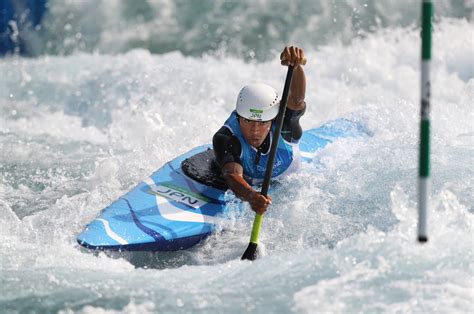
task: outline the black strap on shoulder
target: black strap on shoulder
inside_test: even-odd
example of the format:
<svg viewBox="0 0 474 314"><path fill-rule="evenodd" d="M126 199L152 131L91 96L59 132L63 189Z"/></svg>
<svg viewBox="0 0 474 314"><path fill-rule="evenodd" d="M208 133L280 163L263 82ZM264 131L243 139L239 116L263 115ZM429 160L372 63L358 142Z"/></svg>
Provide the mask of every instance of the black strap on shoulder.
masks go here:
<svg viewBox="0 0 474 314"><path fill-rule="evenodd" d="M223 190L227 190L228 188L224 178L222 176L220 169L215 160L214 150L210 149L204 151L186 159L181 163L181 167L184 173L189 177L200 183L217 188Z"/></svg>

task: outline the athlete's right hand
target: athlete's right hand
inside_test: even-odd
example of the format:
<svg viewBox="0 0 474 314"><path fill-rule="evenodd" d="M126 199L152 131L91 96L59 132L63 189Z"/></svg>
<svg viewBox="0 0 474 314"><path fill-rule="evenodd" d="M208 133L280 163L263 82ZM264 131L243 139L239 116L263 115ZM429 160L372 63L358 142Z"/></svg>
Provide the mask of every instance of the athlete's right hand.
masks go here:
<svg viewBox="0 0 474 314"><path fill-rule="evenodd" d="M254 191L249 196L247 201L248 201L251 206L252 210L261 215L266 211L268 207L272 202L272 200L270 196L264 197L261 193Z"/></svg>

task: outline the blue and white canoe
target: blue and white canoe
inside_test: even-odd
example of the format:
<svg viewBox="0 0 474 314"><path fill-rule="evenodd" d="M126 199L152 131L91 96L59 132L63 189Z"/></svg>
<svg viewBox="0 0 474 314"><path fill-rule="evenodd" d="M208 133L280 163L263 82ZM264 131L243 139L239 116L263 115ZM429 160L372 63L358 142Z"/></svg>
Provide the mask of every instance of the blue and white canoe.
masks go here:
<svg viewBox="0 0 474 314"><path fill-rule="evenodd" d="M217 177L212 165L213 153L210 145L203 145L195 148L167 163L144 181L100 212L98 217L88 224L85 229L77 238L78 243L86 248L102 250L155 251L166 251L184 249L191 247L210 235L225 217L226 203L224 196L226 189L225 182ZM299 144L302 162L311 162L326 145L340 138L367 136L369 133L366 127L360 123L344 119L339 119L304 132Z"/></svg>

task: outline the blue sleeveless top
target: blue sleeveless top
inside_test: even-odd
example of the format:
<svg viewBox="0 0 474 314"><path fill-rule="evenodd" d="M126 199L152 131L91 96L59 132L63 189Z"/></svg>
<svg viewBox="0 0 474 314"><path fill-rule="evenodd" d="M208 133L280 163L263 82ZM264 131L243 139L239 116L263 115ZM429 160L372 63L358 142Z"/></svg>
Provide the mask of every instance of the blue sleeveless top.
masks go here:
<svg viewBox="0 0 474 314"><path fill-rule="evenodd" d="M242 134L239 122L237 118L237 114L234 110L224 124L238 139L241 145L241 153L240 157L242 161L242 165L245 178L252 183L256 183L260 181L264 178L269 155L269 150L266 154L261 153L259 160L257 160L257 149L250 145ZM277 177L284 173L290 166L294 160L294 149L298 147L298 143L288 143L280 136L274 163L272 177ZM273 123L270 132L270 139L272 140L274 131L276 127Z"/></svg>

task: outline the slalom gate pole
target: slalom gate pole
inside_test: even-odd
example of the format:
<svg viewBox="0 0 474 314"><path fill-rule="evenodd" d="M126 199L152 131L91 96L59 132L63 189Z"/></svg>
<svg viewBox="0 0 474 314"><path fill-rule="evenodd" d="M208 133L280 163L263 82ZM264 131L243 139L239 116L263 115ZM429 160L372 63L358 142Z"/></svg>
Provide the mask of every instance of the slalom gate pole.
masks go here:
<svg viewBox="0 0 474 314"><path fill-rule="evenodd" d="M423 243L428 241L427 228L427 214L430 174L430 88L431 90L430 73L431 47L432 41L432 25L433 5L431 0L422 0L422 22L421 33L422 37L421 56L421 110L420 133L419 163L418 210L418 242Z"/></svg>

